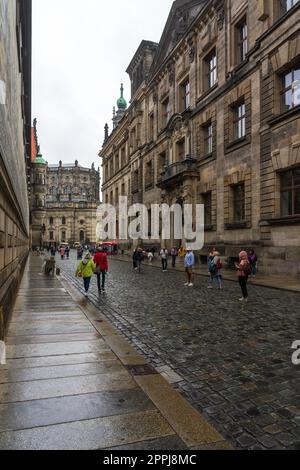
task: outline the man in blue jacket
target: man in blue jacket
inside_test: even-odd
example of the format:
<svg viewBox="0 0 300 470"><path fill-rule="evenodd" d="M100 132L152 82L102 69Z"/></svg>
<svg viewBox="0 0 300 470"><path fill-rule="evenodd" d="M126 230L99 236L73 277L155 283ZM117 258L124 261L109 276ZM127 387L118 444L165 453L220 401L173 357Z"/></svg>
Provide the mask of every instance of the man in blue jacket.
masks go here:
<svg viewBox="0 0 300 470"><path fill-rule="evenodd" d="M187 254L186 252L184 263L187 277L187 281L184 286L193 287L193 270L195 263L195 257L193 253L191 248L187 248Z"/></svg>

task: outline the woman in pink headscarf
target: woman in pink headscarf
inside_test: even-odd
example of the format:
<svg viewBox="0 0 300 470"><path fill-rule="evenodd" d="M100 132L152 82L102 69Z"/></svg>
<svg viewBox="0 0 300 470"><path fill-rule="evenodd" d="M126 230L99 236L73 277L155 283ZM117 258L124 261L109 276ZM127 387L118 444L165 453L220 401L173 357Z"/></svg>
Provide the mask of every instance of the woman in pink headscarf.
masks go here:
<svg viewBox="0 0 300 470"><path fill-rule="evenodd" d="M248 300L248 296L247 285L248 277L251 273L251 266L248 259L248 255L246 251L241 251L239 255L239 263L236 263L235 265L237 272L237 274L243 297L239 299L242 303L242 301L247 302Z"/></svg>

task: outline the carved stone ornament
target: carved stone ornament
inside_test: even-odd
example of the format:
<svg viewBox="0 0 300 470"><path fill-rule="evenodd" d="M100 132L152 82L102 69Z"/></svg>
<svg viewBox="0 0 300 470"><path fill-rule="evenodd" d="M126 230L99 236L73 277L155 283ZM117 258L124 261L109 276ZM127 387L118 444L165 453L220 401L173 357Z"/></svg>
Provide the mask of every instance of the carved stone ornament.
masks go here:
<svg viewBox="0 0 300 470"><path fill-rule="evenodd" d="M226 9L222 8L217 12L217 22L219 30L222 30L224 25L225 17L225 10Z"/></svg>
<svg viewBox="0 0 300 470"><path fill-rule="evenodd" d="M169 83L170 85L174 83L175 77L175 69L174 64L173 62L169 62L167 66L169 78Z"/></svg>

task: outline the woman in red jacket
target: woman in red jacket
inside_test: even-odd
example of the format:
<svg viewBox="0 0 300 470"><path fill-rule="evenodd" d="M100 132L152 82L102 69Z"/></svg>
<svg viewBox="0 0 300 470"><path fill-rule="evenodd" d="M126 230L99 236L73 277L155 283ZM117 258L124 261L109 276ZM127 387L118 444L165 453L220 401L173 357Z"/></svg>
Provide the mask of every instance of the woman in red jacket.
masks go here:
<svg viewBox="0 0 300 470"><path fill-rule="evenodd" d="M96 265L96 268L95 272L97 276L97 282L99 294L102 291L100 290L105 291L105 285L106 275L108 271L108 259L106 251L105 253L102 247L98 247L95 255L93 260L95 265Z"/></svg>

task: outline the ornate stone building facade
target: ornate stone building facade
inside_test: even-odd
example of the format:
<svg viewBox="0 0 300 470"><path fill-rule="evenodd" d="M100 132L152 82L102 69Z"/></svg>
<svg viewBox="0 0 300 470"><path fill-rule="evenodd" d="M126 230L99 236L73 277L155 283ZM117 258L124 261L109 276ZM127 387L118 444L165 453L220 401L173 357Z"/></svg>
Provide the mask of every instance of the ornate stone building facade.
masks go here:
<svg viewBox="0 0 300 470"><path fill-rule="evenodd" d="M28 200L30 167L31 143L31 0L1 0L0 5L0 340L3 339L9 316L10 310L29 248L29 207Z"/></svg>
<svg viewBox="0 0 300 470"><path fill-rule="evenodd" d="M31 182L32 189L31 200L31 219L32 247L47 247L51 245L58 246L62 243L72 244L79 242L83 244L96 243L96 222L97 210L100 203L100 172L96 170L93 163L91 168L86 168L79 165L78 160L71 164L63 164L61 160L58 165L49 165L40 153L37 134L37 122L35 119L32 131L32 159Z"/></svg>
<svg viewBox="0 0 300 470"><path fill-rule="evenodd" d="M100 155L103 163L103 201L117 205L119 195L129 195L131 203L142 202L150 208L152 203L203 203L205 208L205 247L198 254L204 263L210 247L215 244L231 264L241 248L254 247L259 257L261 271L300 275L300 16L300 0L277 1L259 0L176 0L173 5L159 44L143 40L128 69L132 84L131 104L109 137L107 132ZM180 240L170 240L167 246L180 243Z"/></svg>
<svg viewBox="0 0 300 470"><path fill-rule="evenodd" d="M76 241L82 244L96 243L96 217L99 204L100 179L99 172L95 168L93 163L92 168L83 168L76 160L74 164L70 164L48 165L39 153L33 162L32 177L32 200L31 204L32 210L32 243L33 247L54 245L58 246L62 243L67 243L72 246Z"/></svg>

